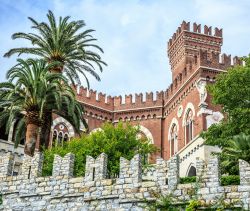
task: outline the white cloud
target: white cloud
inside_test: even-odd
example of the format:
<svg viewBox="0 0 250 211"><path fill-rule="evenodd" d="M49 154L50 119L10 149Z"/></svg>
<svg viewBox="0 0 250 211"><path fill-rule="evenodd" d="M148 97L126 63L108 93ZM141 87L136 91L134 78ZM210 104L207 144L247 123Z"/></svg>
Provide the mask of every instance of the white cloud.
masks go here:
<svg viewBox="0 0 250 211"><path fill-rule="evenodd" d="M249 28L250 18L247 12L250 6L247 0L238 1L214 0L166 1L162 0L152 1L116 1L78 0L66 1L59 0L49 1L38 1L41 5L32 5L33 1L29 0L22 0L22 4L7 3L15 9L11 10L4 6L0 7L0 20L2 20L2 10L5 9L9 11L9 23L0 22L1 26L4 24L5 32L0 34L0 52L1 54L10 48L22 45L20 41L19 42L10 40L10 36L13 32L20 31L30 31L29 24L26 17L31 16L39 20L44 20L46 13L49 7L58 15L64 16L69 15L74 19L84 19L88 28L92 28L96 29L94 35L98 40L98 44L104 49L105 53L103 57L108 64L101 76L102 80L100 83L91 78L91 87L95 89L115 95L138 92L162 90L167 88L171 80L171 73L167 57L167 42L181 22L185 20L224 28L224 46L223 50L230 53L243 55L248 53L250 48L249 36L250 34ZM7 68L14 64L14 59L0 59L1 66L0 79L2 81L3 74Z"/></svg>

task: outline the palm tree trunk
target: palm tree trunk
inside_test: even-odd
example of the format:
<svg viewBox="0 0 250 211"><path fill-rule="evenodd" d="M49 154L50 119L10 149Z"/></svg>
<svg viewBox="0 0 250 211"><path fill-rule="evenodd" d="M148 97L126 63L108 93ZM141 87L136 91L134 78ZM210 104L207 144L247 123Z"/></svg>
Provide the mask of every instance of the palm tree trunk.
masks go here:
<svg viewBox="0 0 250 211"><path fill-rule="evenodd" d="M39 140L40 146L37 146L36 148L41 150L41 146L45 146L45 148L48 148L49 147L50 139L50 133L52 121L52 111L47 111L44 116L44 117L43 123L41 129L41 133L39 137Z"/></svg>
<svg viewBox="0 0 250 211"><path fill-rule="evenodd" d="M33 156L34 154L36 142L38 137L39 129L39 125L32 123L28 123L27 125L26 134L26 138L25 142L24 153L30 156Z"/></svg>
<svg viewBox="0 0 250 211"><path fill-rule="evenodd" d="M58 73L62 74L63 70L63 66L57 66L53 68L49 71L52 73Z"/></svg>

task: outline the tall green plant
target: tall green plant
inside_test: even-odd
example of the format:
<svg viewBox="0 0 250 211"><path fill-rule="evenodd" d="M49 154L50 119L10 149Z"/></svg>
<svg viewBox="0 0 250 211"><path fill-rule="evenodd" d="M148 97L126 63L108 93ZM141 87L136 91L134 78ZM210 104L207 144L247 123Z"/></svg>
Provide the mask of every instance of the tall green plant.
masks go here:
<svg viewBox="0 0 250 211"><path fill-rule="evenodd" d="M54 67L58 63L52 63L48 64L43 60L38 60L30 59L26 60L18 59L18 64L9 70L7 74L8 82L0 83L0 107L4 109L0 114L0 123L4 123L7 119L7 129L8 131L13 121L18 120L15 137L17 142L19 141L22 134L26 131L25 138L25 154L33 156L36 143L38 149L42 143L39 143L39 133L40 129L46 122L46 112L52 110L65 117L74 125L76 129L80 127L80 121L83 121L82 116L83 108L75 99L74 90L66 83L68 82L66 78L60 74L53 74L48 71L49 69Z"/></svg>
<svg viewBox="0 0 250 211"><path fill-rule="evenodd" d="M33 47L26 47L14 48L5 53L4 57L9 57L15 54L21 55L22 54L29 54L41 57L43 59L49 63L57 61L58 65L54 66L51 71L56 73L60 73L64 72L67 77L74 83L80 83L80 79L79 75L83 76L89 85L87 74L86 73L90 74L100 81L100 76L96 73L96 65L101 72L102 70L102 66L106 64L102 60L99 52L103 53L103 50L99 46L95 44L96 39L90 34L95 30L90 29L84 30L85 24L83 20L71 21L69 16L64 17L59 17L59 20L57 21L52 11L48 11L47 17L49 21L45 22L39 22L29 16L32 26L33 32L29 33L19 32L12 35L12 39L21 39L28 40Z"/></svg>
<svg viewBox="0 0 250 211"><path fill-rule="evenodd" d="M210 127L207 132L202 135L206 140L206 144L213 145L217 145L223 148L224 147L228 146L228 140L232 139L234 135L238 135L241 133L250 134L250 57L245 58L246 66L236 66L232 68L228 69L227 73L221 73L216 79L215 84L208 86L209 93L212 95L213 103L217 105L221 105L225 114L224 120L219 124L215 124Z"/></svg>
<svg viewBox="0 0 250 211"><path fill-rule="evenodd" d="M144 158L158 150L154 145L149 143L150 140L143 138L138 138L139 127L134 127L128 124L124 124L120 123L114 127L112 124L107 123L102 126L102 131L97 131L88 135L84 135L79 138L75 138L62 147L53 147L50 149L45 150L45 160L43 170L43 175L51 175L52 171L52 167L54 155L57 154L63 156L70 152L75 153L76 159L74 169L74 174L77 176L84 176L86 157L88 155L95 157L95 158L104 152L108 155L108 170L110 176L114 176L119 173L119 167L120 157L123 157L127 159L132 159L135 154L140 153Z"/></svg>
<svg viewBox="0 0 250 211"><path fill-rule="evenodd" d="M244 58L245 62L245 66L236 66L228 69L227 73L222 73L216 78L216 82L208 87L209 93L212 95L213 103L222 107L225 117L219 124L215 124L210 127L207 131L202 134L202 137L206 140L205 144L219 146L222 150L225 148L230 147L231 142L229 140L233 140L233 137L243 133L250 136L250 56ZM222 173L238 174L238 165L236 165L236 160L231 156L230 156L223 153L219 155L222 162ZM234 165L228 164L230 158Z"/></svg>
<svg viewBox="0 0 250 211"><path fill-rule="evenodd" d="M222 164L223 168L228 169L233 168L236 175L237 173L238 175L238 165L239 159L246 160L244 161L250 162L250 135L246 135L242 133L242 134L234 136L232 139L228 140L227 147L224 147L221 154L222 158L223 158L222 161L221 166Z"/></svg>

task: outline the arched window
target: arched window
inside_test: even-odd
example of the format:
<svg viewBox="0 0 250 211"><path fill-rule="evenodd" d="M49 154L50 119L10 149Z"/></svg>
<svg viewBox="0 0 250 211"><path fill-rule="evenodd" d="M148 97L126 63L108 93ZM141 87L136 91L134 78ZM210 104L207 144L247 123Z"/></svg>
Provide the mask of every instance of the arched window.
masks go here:
<svg viewBox="0 0 250 211"><path fill-rule="evenodd" d="M57 145L60 146L62 145L63 139L63 133L61 132L59 132L58 136Z"/></svg>
<svg viewBox="0 0 250 211"><path fill-rule="evenodd" d="M55 146L56 144L57 139L58 137L57 138L58 134L56 130L54 130L53 133L52 145Z"/></svg>
<svg viewBox="0 0 250 211"><path fill-rule="evenodd" d="M69 138L68 134L65 134L63 140L65 142L66 142L70 139Z"/></svg>
<svg viewBox="0 0 250 211"><path fill-rule="evenodd" d="M175 124L173 124L171 129L170 138L171 138L170 142L170 146L171 152L170 150L171 156L172 156L176 154L178 150L178 141L177 137L178 139L177 132L177 125Z"/></svg>
<svg viewBox="0 0 250 211"><path fill-rule="evenodd" d="M196 176L196 168L193 166L192 165L189 169L187 177L188 176L189 177Z"/></svg>
<svg viewBox="0 0 250 211"><path fill-rule="evenodd" d="M188 144L193 138L193 113L191 109L190 108L186 114L185 129L185 134L186 144Z"/></svg>

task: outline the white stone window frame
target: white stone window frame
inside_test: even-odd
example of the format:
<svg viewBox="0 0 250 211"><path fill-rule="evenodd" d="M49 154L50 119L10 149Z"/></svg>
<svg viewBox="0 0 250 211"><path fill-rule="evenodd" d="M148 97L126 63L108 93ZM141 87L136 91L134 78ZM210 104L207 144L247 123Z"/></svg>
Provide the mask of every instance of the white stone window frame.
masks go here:
<svg viewBox="0 0 250 211"><path fill-rule="evenodd" d="M170 125L168 133L168 139L170 148L169 153L170 153L170 157L174 156L173 155L178 153L178 139L179 127L178 120L175 118L173 118ZM176 136L174 142L175 146L174 144L174 152L172 156L172 131L172 130L175 125L177 129L176 130Z"/></svg>
<svg viewBox="0 0 250 211"><path fill-rule="evenodd" d="M55 127L60 124L63 124L66 128L67 126L68 131L67 136L68 134L68 140L69 140L73 137L75 136L74 128L73 127L67 120L62 117L57 117L54 121L53 119L53 123L51 127L51 135L52 133L51 140L51 147L53 144L53 139L54 131L56 131L57 132L57 136L56 140L59 140L58 139L59 131L56 130ZM63 133L63 139L64 141L64 137L66 133ZM58 141L56 143L56 145L58 145Z"/></svg>
<svg viewBox="0 0 250 211"><path fill-rule="evenodd" d="M189 139L189 144L194 138L194 124L195 110L194 105L190 102L189 102L186 107L184 113L182 123L183 128L184 126L184 133L185 145L187 144L187 140L186 133L187 135L186 128L187 124L186 119L187 121L187 116L190 110L192 111L192 136L191 134L192 139L190 141Z"/></svg>
<svg viewBox="0 0 250 211"><path fill-rule="evenodd" d="M63 146L63 144L65 141L64 142L65 136L66 134L68 138L67 139L68 142L70 139L69 134L70 133L66 132L65 133L61 131L56 131L58 130L54 129L52 135L52 142L56 141L55 142L55 146L59 146L59 140L58 142L59 138L59 134L61 133L62 134L62 138L60 146ZM56 137L54 141L54 138L54 133L56 133ZM53 143L52 144L53 146Z"/></svg>

